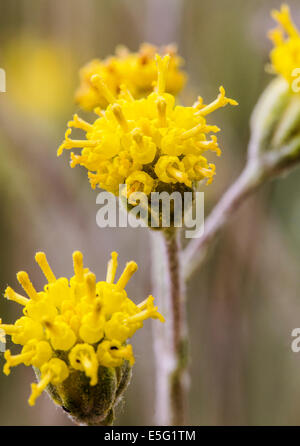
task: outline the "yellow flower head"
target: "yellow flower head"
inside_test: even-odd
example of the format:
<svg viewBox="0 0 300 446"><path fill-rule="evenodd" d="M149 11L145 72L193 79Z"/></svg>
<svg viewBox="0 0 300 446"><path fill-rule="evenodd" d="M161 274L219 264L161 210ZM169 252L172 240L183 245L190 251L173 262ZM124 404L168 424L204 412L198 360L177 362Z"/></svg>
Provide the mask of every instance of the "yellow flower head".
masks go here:
<svg viewBox="0 0 300 446"><path fill-rule="evenodd" d="M272 16L278 23L278 27L270 32L269 36L273 43L274 47L270 54L272 66L275 72L281 76L292 86L293 81L295 81L295 72L294 70L300 67L300 35L299 31L293 22L291 18L289 7L287 5L283 5L280 11L274 10L272 12Z"/></svg>
<svg viewBox="0 0 300 446"><path fill-rule="evenodd" d="M64 406L70 405L70 397L66 391L68 379L70 384L78 381L78 373L87 378L86 386L96 386L103 375L103 368L121 368L126 360L131 367L134 362L132 347L126 341L143 325L143 321L149 318L164 320L154 305L154 299L151 295L138 306L128 297L124 287L137 269L137 263L130 261L126 266L119 279L115 282L117 266L117 253L113 252L108 265L106 281L96 282L96 276L83 266L83 255L78 251L73 254L74 270L75 274L69 281L66 277L56 278L47 261L45 254L41 252L37 253L35 259L42 270L48 282L43 291L37 292L27 274L21 270L16 276L28 297L19 294L9 287L5 290L5 297L23 306L23 315L13 325L0 323L0 327L6 334L11 336L12 342L22 346L22 352L13 356L9 349L5 353L6 364L3 372L8 375L12 367L22 364L35 367L40 378L38 384L32 384L32 393L29 399L29 404L34 405L37 397L46 389L52 388L57 402Z"/></svg>
<svg viewBox="0 0 300 446"><path fill-rule="evenodd" d="M106 97L91 81L91 77L96 74L102 78L114 95L117 95L125 87L129 89L134 98L138 99L147 95L152 91L156 78L156 72L155 55L158 49L150 44L144 43L140 47L138 52L134 53L129 52L127 48L122 46L117 47L115 55L102 60L94 59L86 65L80 70L80 85L76 93L76 100L83 109L88 110L92 110L97 107L105 108L109 103ZM186 74L180 69L183 63L182 59L178 56L176 47L169 45L160 50L161 54L170 54L170 59L169 74L166 87L166 91L175 95L179 93L184 86L186 79Z"/></svg>
<svg viewBox="0 0 300 446"><path fill-rule="evenodd" d="M207 180L207 184L211 182L215 173L215 166L207 161L204 152L213 151L221 155L216 136L211 134L220 130L216 125L207 125L206 116L219 108L229 104L237 106L237 102L226 97L224 88L220 86L220 93L216 100L205 106L200 96L192 107L176 106L174 96L166 92L171 56L167 55L162 58L156 54L157 78L155 91L141 99L134 99L130 91L125 88L118 97L99 74L92 76L91 81L95 87L106 99L109 104L105 111L94 110L100 115L92 125L75 115L68 125L64 141L57 151L60 156L64 149L80 148L81 154L71 153L71 166L81 165L87 169L92 188L98 186L118 196L120 184L127 184L128 197L132 192L143 192L147 195L156 190L182 189L191 188L196 181ZM70 139L71 127L80 128L85 132L87 138L80 140Z"/></svg>

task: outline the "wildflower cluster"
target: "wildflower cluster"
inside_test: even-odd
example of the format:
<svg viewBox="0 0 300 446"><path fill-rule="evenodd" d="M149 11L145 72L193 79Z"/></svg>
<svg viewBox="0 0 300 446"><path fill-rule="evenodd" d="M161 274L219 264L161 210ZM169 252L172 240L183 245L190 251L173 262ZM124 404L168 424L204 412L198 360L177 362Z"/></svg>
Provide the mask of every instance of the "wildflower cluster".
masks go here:
<svg viewBox="0 0 300 446"><path fill-rule="evenodd" d="M37 397L46 389L53 392L56 402L64 406L70 406L70 393L64 388L71 387L78 379L78 373L89 380L88 385L85 381L85 393L89 392L90 386L96 386L105 374L113 372L103 372L103 368L121 368L127 360L131 367L134 362L132 346L126 342L143 324L144 319L153 318L165 321L153 304L154 299L151 295L139 305L134 304L128 297L124 287L137 269L136 262L128 262L118 281L114 283L117 266L117 253L113 252L112 257L108 265L106 281L96 282L96 276L83 266L83 255L78 251L73 254L74 269L75 275L69 280L63 277L57 279L50 268L44 253L38 252L35 257L48 282L43 291L37 293L26 272L18 272L17 277L28 298L17 293L9 286L5 292L5 297L22 305L24 314L12 325L0 323L0 327L6 334L11 335L12 342L23 346L20 354L13 356L9 349L5 353L6 364L3 371L8 376L12 367L22 364L34 367L40 379L38 384L33 384L29 404L34 405Z"/></svg>
<svg viewBox="0 0 300 446"><path fill-rule="evenodd" d="M300 32L292 21L289 8L287 5L283 5L280 11L272 10L272 16L278 23L278 27L270 32L269 36L273 43L274 47L270 54L273 70L280 75L292 86L293 81L295 80L294 73L295 68L300 68Z"/></svg>
<svg viewBox="0 0 300 446"><path fill-rule="evenodd" d="M123 88L120 95L116 95L101 76L97 74L91 77L91 81L95 87L106 99L109 104L105 110L95 109L99 116L92 125L75 115L68 125L64 141L57 151L60 156L64 149L81 148L81 155L71 153L71 168L79 164L87 169L92 188L98 186L118 196L120 184L126 183L129 198L132 192L142 192L148 195L153 191L169 190L170 186L175 190L190 189L198 181L207 180L207 184L211 183L215 174L215 165L209 162L203 154L209 150L221 154L216 135L211 135L221 130L216 126L207 124L206 117L215 110L228 104L237 105L237 102L226 97L224 88L220 86L220 93L216 100L205 106L201 97L190 107L176 105L174 96L166 92L169 64L172 56L167 55L162 58L156 54L157 72L156 90L143 99L135 99L127 88ZM69 139L73 127L82 129L86 135L86 139L80 140Z"/></svg>
<svg viewBox="0 0 300 446"><path fill-rule="evenodd" d="M96 74L102 78L114 95L118 95L124 86L129 89L134 98L138 99L147 95L153 90L153 85L156 79L156 72L155 55L157 52L163 55L170 54L170 60L169 73L166 87L166 91L176 96L183 89L186 79L186 74L180 69L184 61L177 55L177 50L175 46L169 45L159 49L152 45L145 43L140 46L138 53L132 53L124 46L117 47L116 54L103 60L95 59L90 62L80 70L80 84L76 94L76 100L81 107L86 110L92 110L97 107L105 108L109 103L106 97L91 81L91 77Z"/></svg>

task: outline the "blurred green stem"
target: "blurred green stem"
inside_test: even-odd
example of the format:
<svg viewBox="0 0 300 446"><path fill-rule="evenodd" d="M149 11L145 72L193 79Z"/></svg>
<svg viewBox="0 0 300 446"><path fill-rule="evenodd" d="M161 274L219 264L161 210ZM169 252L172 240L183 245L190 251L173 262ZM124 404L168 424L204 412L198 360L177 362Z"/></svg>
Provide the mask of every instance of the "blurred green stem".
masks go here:
<svg viewBox="0 0 300 446"><path fill-rule="evenodd" d="M188 384L187 367L188 363L187 346L187 327L185 301L185 287L182 275L181 260L180 233L176 228L163 231L152 231L152 265L154 292L159 308L167 321L163 324L155 325L154 345L156 378L156 424L161 425L184 425L186 420Z"/></svg>

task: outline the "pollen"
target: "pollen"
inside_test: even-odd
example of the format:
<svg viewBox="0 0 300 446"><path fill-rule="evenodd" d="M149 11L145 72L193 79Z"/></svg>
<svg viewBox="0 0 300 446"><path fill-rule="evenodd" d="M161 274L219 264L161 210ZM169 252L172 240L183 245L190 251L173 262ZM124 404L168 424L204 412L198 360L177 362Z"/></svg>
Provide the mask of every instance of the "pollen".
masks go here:
<svg viewBox="0 0 300 446"><path fill-rule="evenodd" d="M23 315L13 324L4 324L0 318L0 327L6 335L10 335L13 343L22 345L20 354L12 355L9 349L4 354L6 361L3 371L6 375L10 374L12 368L21 364L34 367L39 370L40 379L37 384L33 384L29 404L34 405L37 399L48 386L59 386L75 371L84 374L88 379L91 387L97 385L99 367L120 367L126 360L132 366L135 360L132 348L128 341L143 324L146 319L158 319L162 322L165 320L154 305L152 295L137 306L127 295L125 287L138 268L136 263L132 261L127 263L118 280L116 280L118 254L113 252L108 263L106 281L97 282L95 274L84 266L83 256L80 251L75 251L73 255L74 276L69 280L63 277L57 279L47 260L45 253L41 252L37 253L35 258L48 282L42 291L37 292L30 280L28 274L23 271L17 274L18 279L28 297L22 296L9 287L5 290L5 297L18 303L23 307Z"/></svg>

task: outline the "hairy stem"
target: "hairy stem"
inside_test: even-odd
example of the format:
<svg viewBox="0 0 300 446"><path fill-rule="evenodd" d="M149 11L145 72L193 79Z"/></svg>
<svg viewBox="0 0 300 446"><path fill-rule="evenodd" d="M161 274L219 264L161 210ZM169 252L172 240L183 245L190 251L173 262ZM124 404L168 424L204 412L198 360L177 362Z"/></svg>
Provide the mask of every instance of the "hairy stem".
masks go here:
<svg viewBox="0 0 300 446"><path fill-rule="evenodd" d="M160 309L167 321L158 327L155 325L154 343L156 378L156 424L161 425L184 425L186 420L188 385L188 376L187 367L188 363L187 344L187 327L185 305L185 288L182 275L179 231L173 229L168 231L158 231L152 233L152 242L153 260L152 264L154 293Z"/></svg>

